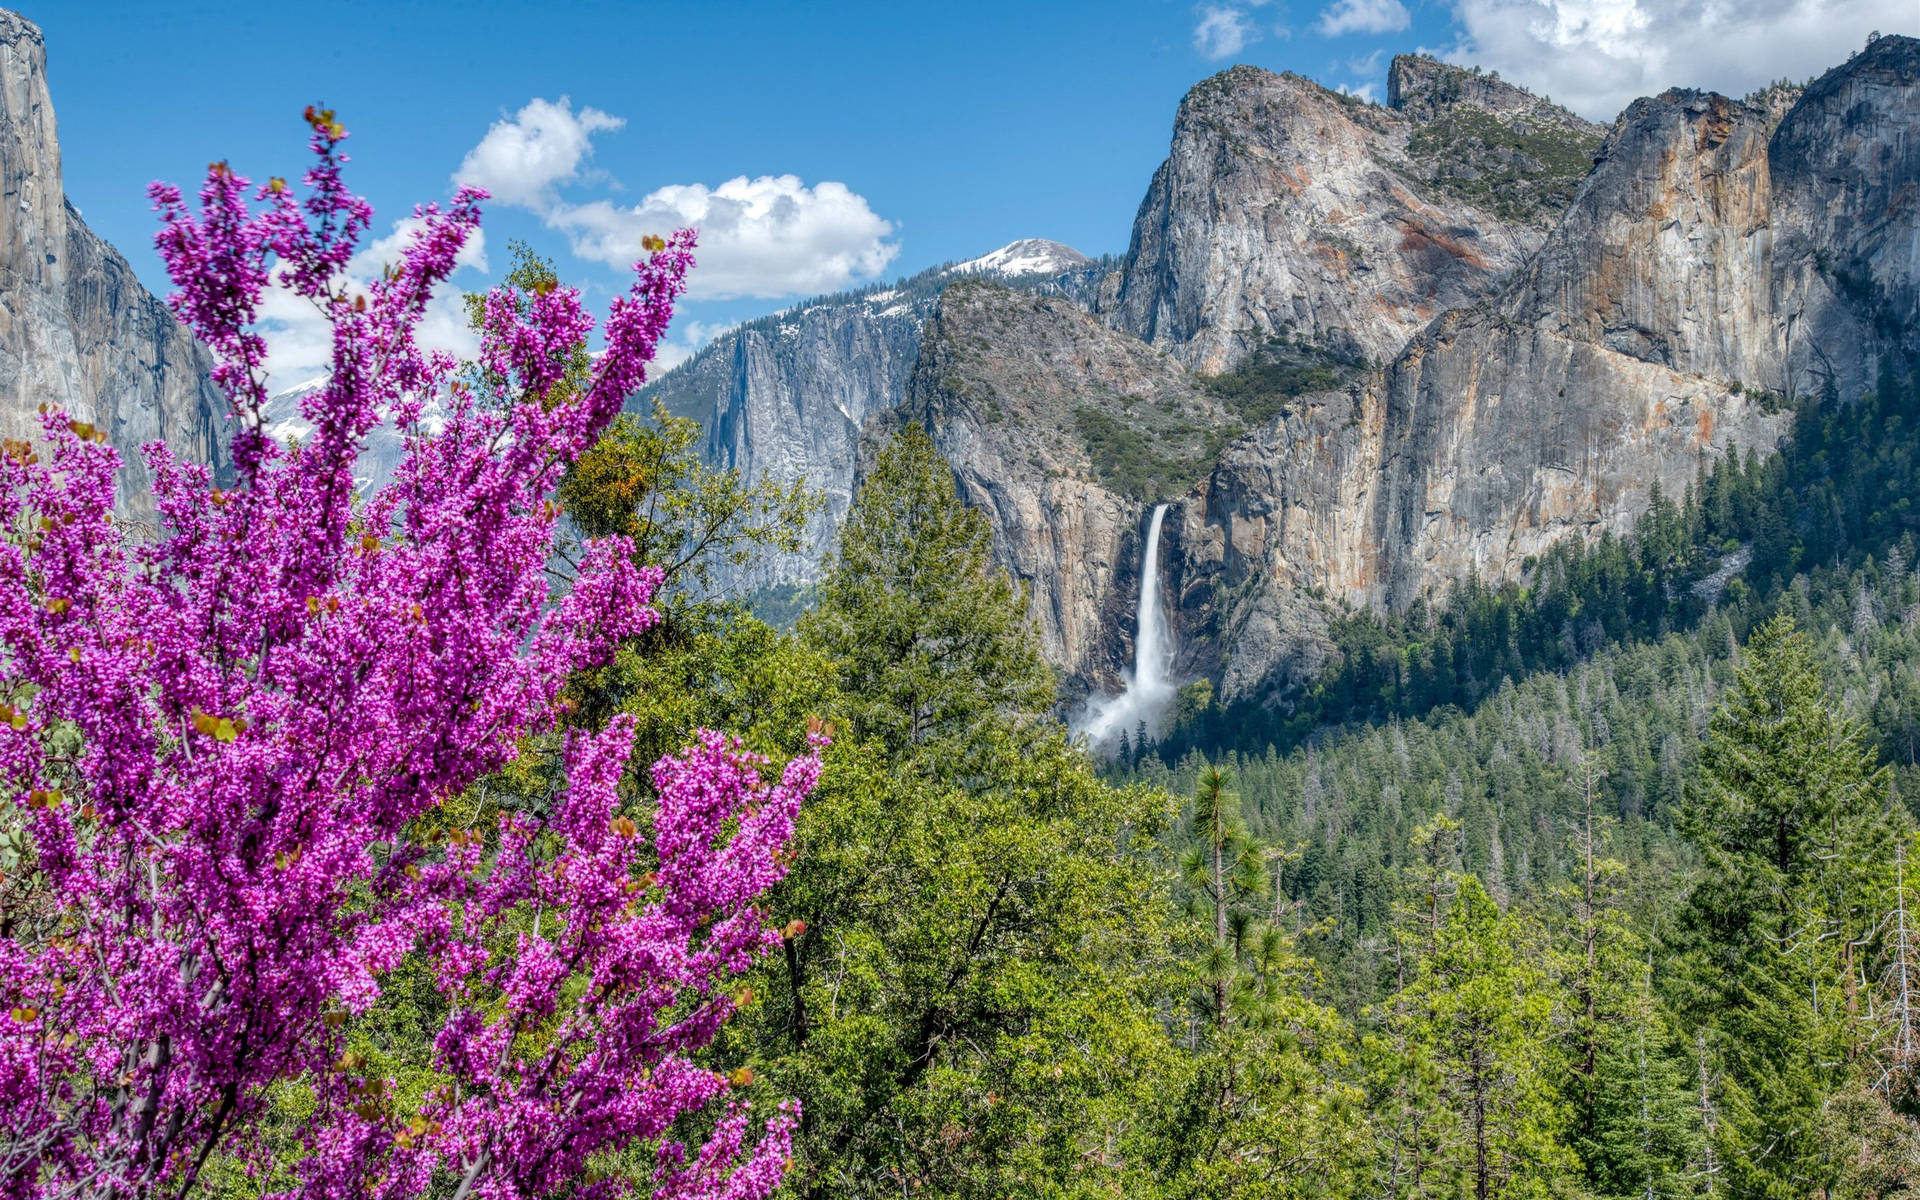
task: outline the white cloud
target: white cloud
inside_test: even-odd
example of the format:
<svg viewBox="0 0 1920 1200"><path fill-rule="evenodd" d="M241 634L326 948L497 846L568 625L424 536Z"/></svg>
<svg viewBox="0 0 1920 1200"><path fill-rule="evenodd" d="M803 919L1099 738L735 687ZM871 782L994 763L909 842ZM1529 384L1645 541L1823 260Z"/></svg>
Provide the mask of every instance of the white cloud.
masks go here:
<svg viewBox="0 0 1920 1200"><path fill-rule="evenodd" d="M698 183L662 186L629 207L604 198L581 201L562 196L561 187L596 181L583 167L592 155L594 134L622 128L625 120L589 107L575 113L564 96L558 103L535 98L511 117L497 122L465 157L454 179L487 187L497 200L538 213L548 226L566 234L575 255L625 271L643 255L643 238L693 226L701 236L688 291L691 298L777 297L837 290L879 275L897 254L893 224L877 215L865 199L840 182L824 181L810 186L794 175L739 176L713 187Z"/></svg>
<svg viewBox="0 0 1920 1200"><path fill-rule="evenodd" d="M1193 44L1196 51L1206 58L1216 60L1236 55L1246 46L1259 38L1259 32L1242 9L1210 6L1201 10L1201 18L1193 31Z"/></svg>
<svg viewBox="0 0 1920 1200"><path fill-rule="evenodd" d="M455 184L475 184L486 188L496 201L537 210L556 201L555 187L578 180L582 163L592 155L591 138L594 133L623 128L625 120L587 106L574 113L568 98L563 95L557 103L535 98L510 118L494 122L480 142L467 153L454 176Z"/></svg>
<svg viewBox="0 0 1920 1200"><path fill-rule="evenodd" d="M283 269L278 267L263 297L259 312L268 345L267 369L272 390L282 390L325 374L332 357L331 324L316 305L282 286ZM478 339L469 326L461 298L465 290L449 281L438 284L416 331L417 342L426 349L446 351L470 359L478 354ZM363 246L350 260L345 278L350 291L358 293L389 263L397 260L420 220L410 216L395 222L389 234ZM473 231L456 259L456 269L487 270L483 230Z"/></svg>
<svg viewBox="0 0 1920 1200"><path fill-rule="evenodd" d="M371 278L387 266L398 262L413 237L426 224L422 218L410 216L396 221L388 234L365 245L349 261L347 269L349 276L358 279ZM484 230L475 229L464 242L455 259L455 270L470 268L485 272L488 268L485 246Z"/></svg>
<svg viewBox="0 0 1920 1200"><path fill-rule="evenodd" d="M1327 37L1353 33L1383 34L1405 30L1410 26L1410 13L1400 0L1337 0L1323 11L1316 25L1316 30Z"/></svg>
<svg viewBox="0 0 1920 1200"><path fill-rule="evenodd" d="M1489 67L1523 86L1547 94L1592 119L1608 121L1634 99L1682 85L1741 95L1780 77L1800 81L1844 61L1874 28L1893 33L1913 26L1914 0L1595 0L1453 0L1459 40L1445 55L1455 61Z"/></svg>
<svg viewBox="0 0 1920 1200"><path fill-rule="evenodd" d="M774 297L836 290L880 274L898 253L898 244L887 241L895 226L875 214L865 199L841 183L828 181L809 186L795 175L737 177L712 188L702 184L673 185L655 190L634 206L618 206L605 200L556 207L547 214L548 224L568 234L575 255L623 270L642 256L641 238L691 226L699 230L698 264L689 278L689 295L695 298Z"/></svg>
<svg viewBox="0 0 1920 1200"><path fill-rule="evenodd" d="M1346 84L1340 85L1338 89L1342 94L1352 96L1370 104L1378 103L1377 96L1376 83L1370 81L1357 86Z"/></svg>

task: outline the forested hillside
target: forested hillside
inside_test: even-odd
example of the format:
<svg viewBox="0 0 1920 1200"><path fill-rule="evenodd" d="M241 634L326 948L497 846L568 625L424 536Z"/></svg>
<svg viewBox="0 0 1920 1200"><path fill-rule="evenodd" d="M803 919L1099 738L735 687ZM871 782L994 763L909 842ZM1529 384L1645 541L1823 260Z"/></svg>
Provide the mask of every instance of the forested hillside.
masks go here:
<svg viewBox="0 0 1920 1200"><path fill-rule="evenodd" d="M1390 620L1355 612L1340 626L1341 663L1284 705L1217 707L1205 682L1183 692L1174 728L1159 742L1139 736L1110 773L1186 795L1205 794L1221 771L1239 783L1250 832L1271 847L1272 913L1316 964L1304 989L1354 1022L1357 1037L1393 1063L1424 1053L1414 1035L1440 1011L1432 974L1456 970L1444 933L1455 922L1481 940L1472 969L1499 971L1508 1049L1544 1077L1508 1074L1507 1111L1563 1122L1536 1153L1566 1153L1602 1194L1888 1195L1909 1187L1916 1149L1906 1081L1910 800L1920 785L1920 586L1911 498L1920 479L1920 380L1888 363L1874 392L1850 406L1830 396L1804 401L1779 455L1733 454L1678 498L1659 498L1629 537L1558 545L1519 584L1463 586L1439 605ZM1374 1079L1374 1120L1403 1118L1388 1138L1419 1173L1424 1124L1480 1109L1474 1088L1439 1071L1416 1104L1397 1075ZM1550 1047L1570 1036L1575 1053L1555 1060Z"/></svg>

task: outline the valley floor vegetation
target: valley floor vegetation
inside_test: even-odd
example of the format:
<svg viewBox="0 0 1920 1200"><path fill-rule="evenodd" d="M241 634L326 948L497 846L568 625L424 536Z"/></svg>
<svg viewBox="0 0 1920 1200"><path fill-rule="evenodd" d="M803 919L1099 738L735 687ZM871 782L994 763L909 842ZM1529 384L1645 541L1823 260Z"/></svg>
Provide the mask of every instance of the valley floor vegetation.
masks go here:
<svg viewBox="0 0 1920 1200"><path fill-rule="evenodd" d="M233 489L186 465L162 471L171 541L129 548L112 531L110 455L79 425L48 418L54 464L9 445L1 760L16 790L0 819L0 1197L184 1196L817 1198L1886 1197L1920 1187L1920 889L1910 795L1920 726L1920 578L1909 516L1920 387L1891 368L1863 401L1809 400L1783 454L1732 456L1678 503L1658 499L1634 537L1555 550L1521 586L1469 585L1429 612L1348 621L1337 671L1282 709L1223 709L1192 691L1176 728L1100 765L1066 731L1021 588L991 561L991 534L921 430L907 427L877 453L809 608L782 631L712 588L712 564L794 544L809 497L702 466L690 421L615 414L661 332L692 247L658 242L593 359L576 295L524 249L506 285L472 305L488 351L466 366L420 354L408 335L473 216L471 196L429 218L403 265L365 298L329 290L367 214L337 181L333 114L317 113L306 207L215 166L198 215L163 193L181 311L217 351L243 417L264 401L248 326L269 252L294 259L335 320L339 358L309 444L282 448L244 422ZM395 482L365 503L350 497L353 448L380 408L434 386L463 399L445 434L418 437Z"/></svg>

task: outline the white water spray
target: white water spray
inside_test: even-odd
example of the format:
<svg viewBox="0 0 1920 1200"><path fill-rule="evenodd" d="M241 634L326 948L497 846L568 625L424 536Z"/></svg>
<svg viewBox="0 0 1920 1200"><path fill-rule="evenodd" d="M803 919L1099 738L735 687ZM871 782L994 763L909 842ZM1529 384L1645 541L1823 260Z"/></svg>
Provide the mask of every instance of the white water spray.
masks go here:
<svg viewBox="0 0 1920 1200"><path fill-rule="evenodd" d="M1077 725L1094 747L1102 747L1144 721L1154 727L1176 691L1171 678L1172 642L1161 603L1159 549L1163 520L1169 505L1159 503L1152 512L1143 554L1135 644L1135 661L1120 695L1090 699Z"/></svg>

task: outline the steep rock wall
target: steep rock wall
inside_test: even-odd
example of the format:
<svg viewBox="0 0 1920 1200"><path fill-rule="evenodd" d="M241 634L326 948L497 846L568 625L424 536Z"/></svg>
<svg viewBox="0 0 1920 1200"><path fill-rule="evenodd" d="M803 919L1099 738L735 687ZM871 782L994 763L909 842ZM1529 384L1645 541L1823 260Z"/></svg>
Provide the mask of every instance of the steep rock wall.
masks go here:
<svg viewBox="0 0 1920 1200"><path fill-rule="evenodd" d="M1180 526L1186 623L1232 648L1215 664L1231 696L1290 681L1327 652L1305 610L1331 601L1399 608L1467 577L1509 579L1559 537L1629 529L1658 485L1677 495L1702 465L1732 446L1772 449L1785 430L1784 400L1817 387L1844 403L1870 382L1881 354L1914 337L1913 247L1919 244L1913 148L1920 138L1914 88L1917 41L1888 38L1812 86L1775 130L1767 107L1684 90L1637 102L1622 116L1568 213L1534 258L1493 301L1444 315L1414 338L1386 371L1346 394L1311 397L1227 452Z"/></svg>
<svg viewBox="0 0 1920 1200"><path fill-rule="evenodd" d="M118 488L119 508L136 522L149 522L153 514L150 485L139 451L145 443L162 439L182 455L226 469L225 402L207 378L211 359L161 303L141 286L124 258L92 233L63 196L57 130L47 80L46 47L39 28L16 14L0 10L0 292L0 437L37 437L40 405L52 404L105 430L125 461Z"/></svg>
<svg viewBox="0 0 1920 1200"><path fill-rule="evenodd" d="M805 481L823 500L796 553L764 556L743 568L723 567L718 584L729 592L747 596L762 588L814 582L844 520L855 489L862 429L870 419L903 404L920 349L922 330L942 289L955 279L1015 279L1032 288L1059 294L1078 294L1091 283L1090 261L1069 247L1042 239L1023 239L981 258L928 270L894 285L814 300L724 334L640 395L632 406L644 410L656 398L676 414L700 420L708 435L702 454L708 465L739 470L745 480Z"/></svg>
<svg viewBox="0 0 1920 1200"><path fill-rule="evenodd" d="M1184 491L1218 451L1217 432L1229 421L1218 405L1170 356L1105 326L1065 298L1018 292L994 284L966 282L948 287L927 327L925 343L911 385L906 417L924 424L954 470L963 501L986 514L995 531L998 562L1028 586L1045 653L1075 687L1112 687L1133 653L1132 597L1137 593L1141 541L1154 495Z"/></svg>
<svg viewBox="0 0 1920 1200"><path fill-rule="evenodd" d="M1269 337L1289 332L1344 352L1385 360L1437 314L1489 295L1539 242L1539 230L1507 221L1432 184L1406 151L1414 123L1398 113L1329 91L1300 77L1238 66L1197 85L1180 105L1168 158L1156 172L1139 211L1122 271L1103 307L1116 327L1148 341L1203 374L1230 370Z"/></svg>

